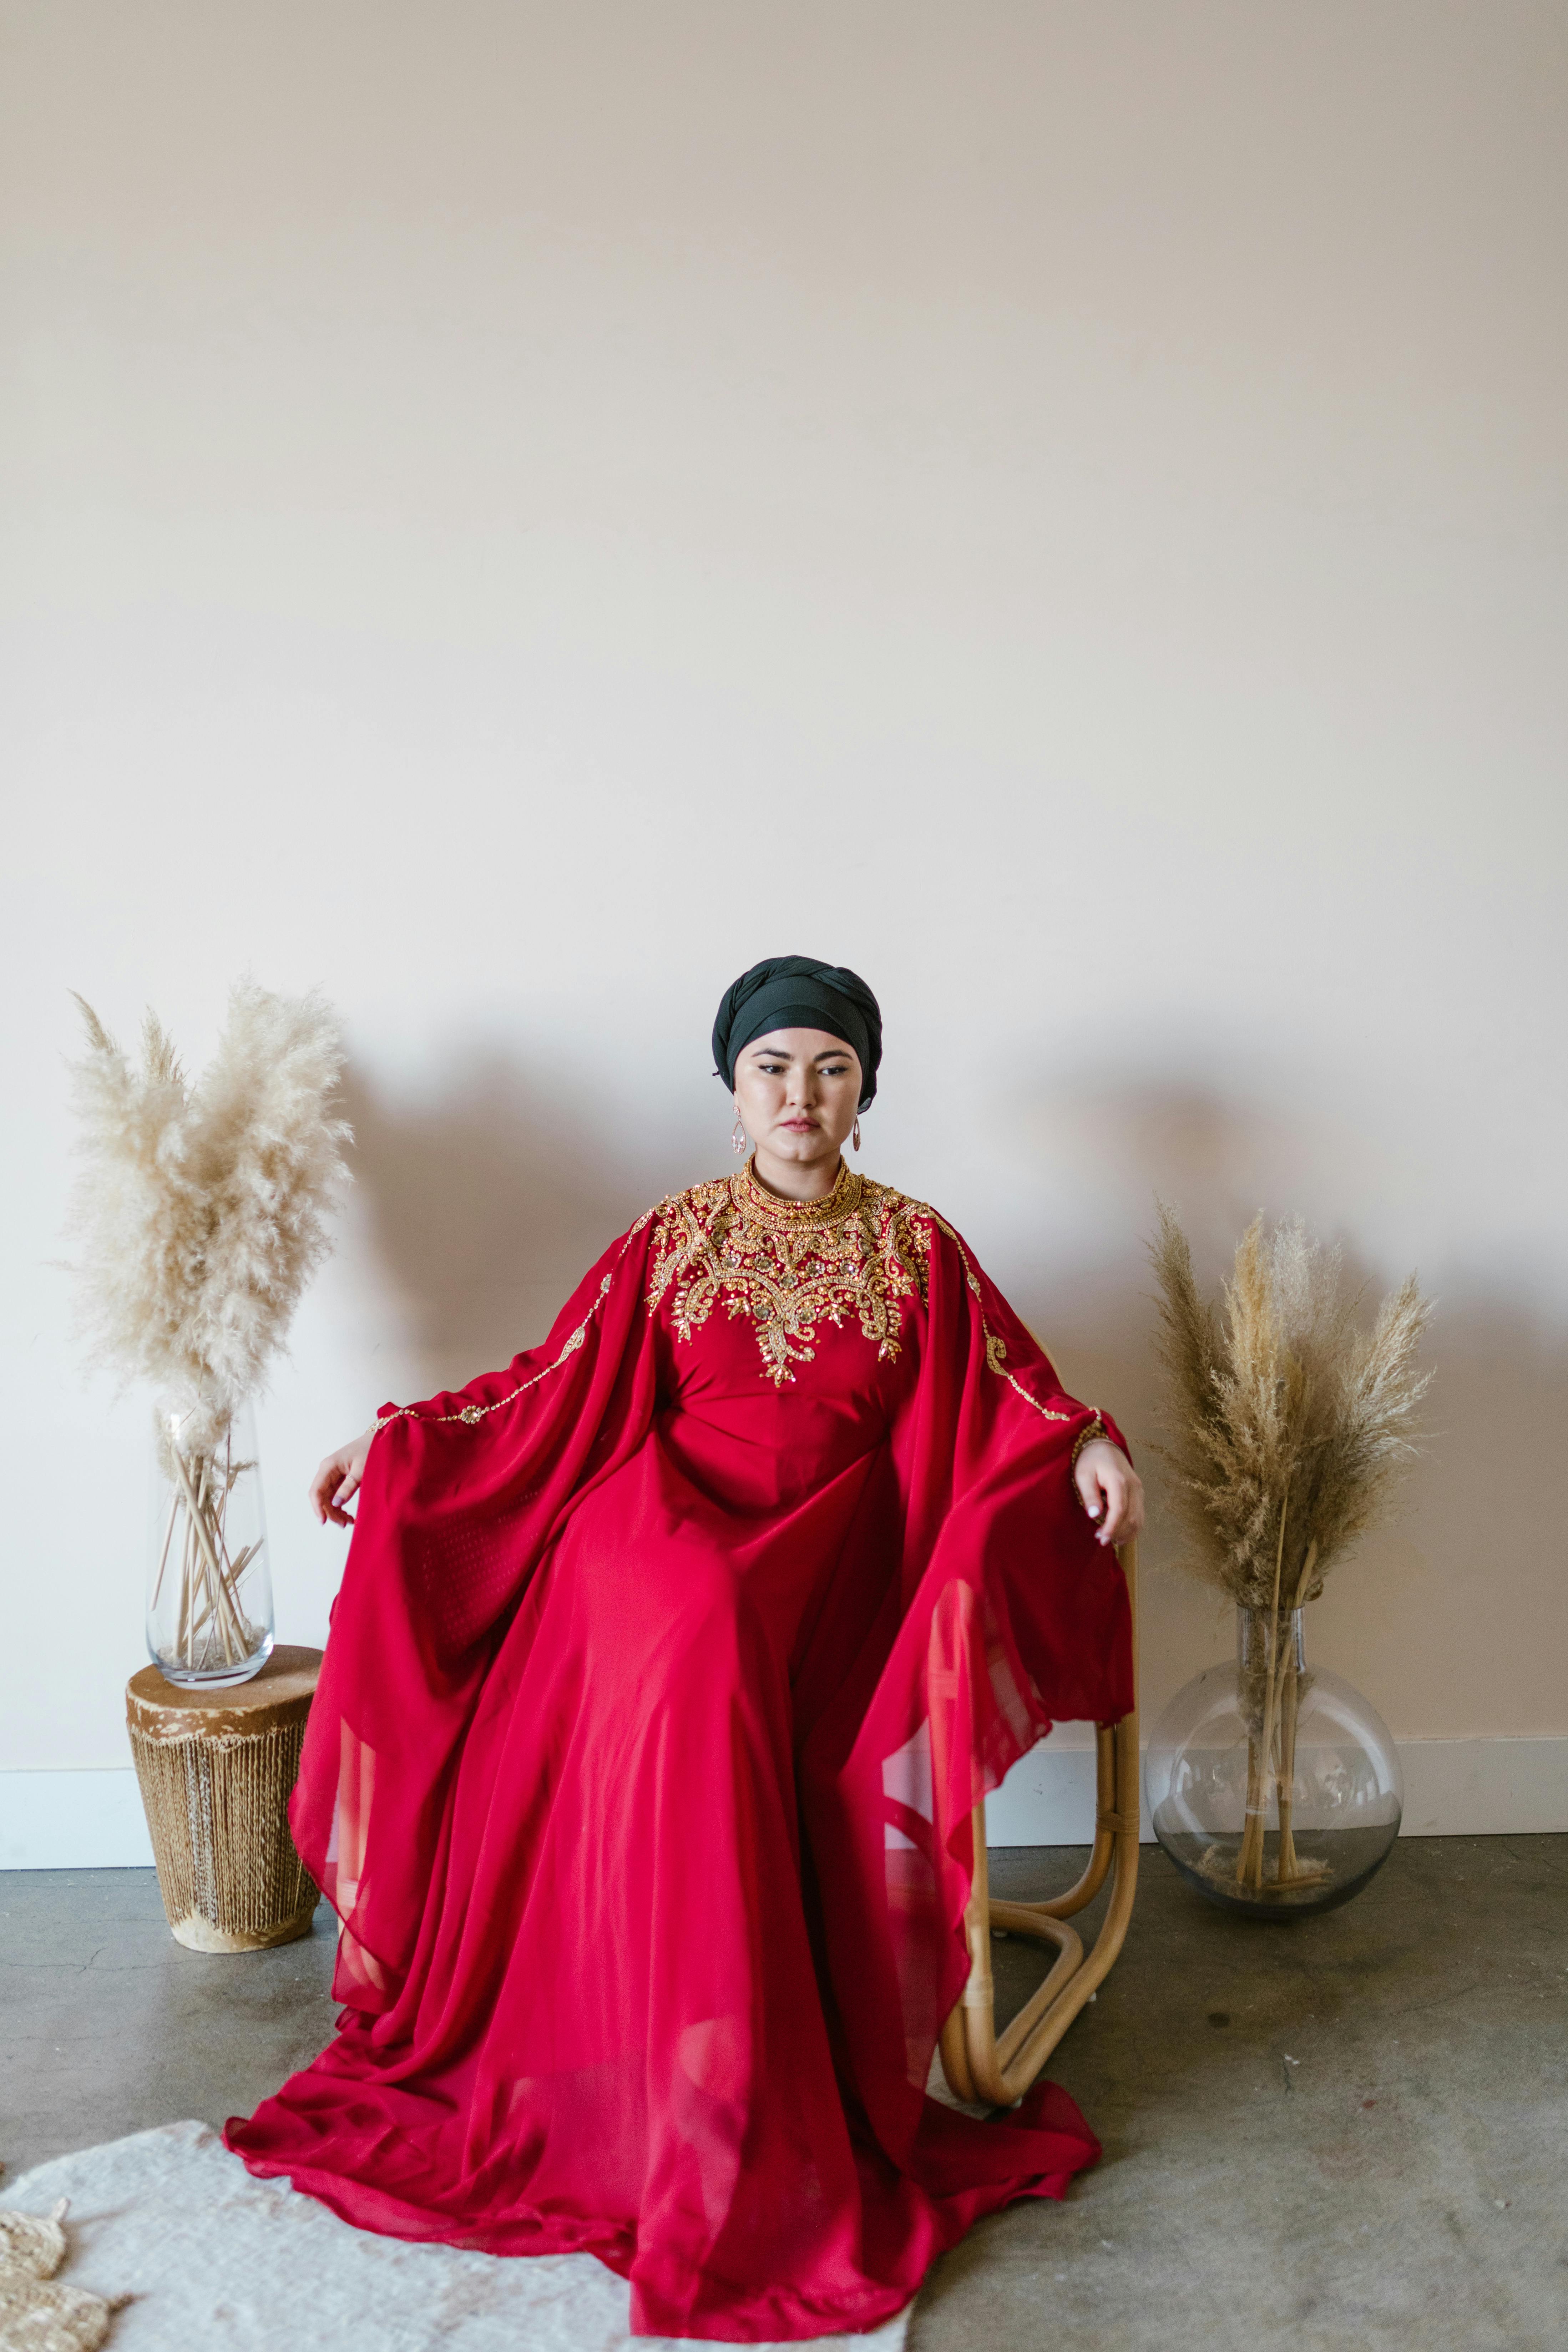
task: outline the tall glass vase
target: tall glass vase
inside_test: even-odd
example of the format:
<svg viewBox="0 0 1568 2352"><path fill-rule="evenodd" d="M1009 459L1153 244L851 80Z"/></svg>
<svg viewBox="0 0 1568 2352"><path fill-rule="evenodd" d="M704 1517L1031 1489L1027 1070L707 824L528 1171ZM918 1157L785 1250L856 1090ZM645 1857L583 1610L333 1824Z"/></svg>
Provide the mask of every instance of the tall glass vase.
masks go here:
<svg viewBox="0 0 1568 2352"><path fill-rule="evenodd" d="M273 1606L253 1410L242 1405L226 1433L213 1442L209 1420L195 1409L164 1403L157 1409L154 1429L154 1506L146 1611L146 1637L150 1655L167 1680L181 1685L218 1685L243 1682L260 1671L274 1645Z"/></svg>
<svg viewBox="0 0 1568 2352"><path fill-rule="evenodd" d="M1302 1610L1237 1609L1236 1660L1205 1669L1174 1696L1153 1727L1146 1760L1146 1788L1155 1835L1182 1874L1212 1903L1258 1918L1277 1918L1331 1910L1357 1895L1382 1864L1397 1836L1402 1813L1403 1777L1392 1737L1371 1704L1343 1678L1307 1664Z"/></svg>

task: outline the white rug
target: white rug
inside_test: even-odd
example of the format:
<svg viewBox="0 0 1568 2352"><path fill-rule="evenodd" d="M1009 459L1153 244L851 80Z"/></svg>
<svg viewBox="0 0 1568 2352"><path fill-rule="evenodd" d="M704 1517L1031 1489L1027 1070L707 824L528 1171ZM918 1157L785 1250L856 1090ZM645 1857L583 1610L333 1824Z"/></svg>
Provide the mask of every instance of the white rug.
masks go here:
<svg viewBox="0 0 1568 2352"><path fill-rule="evenodd" d="M135 2298L113 2320L108 2352L656 2352L667 2340L628 2336L629 2288L591 2255L504 2258L361 2232L284 2183L255 2179L207 2126L188 2120L58 2158L7 2184L2 2203L41 2215L68 2197L70 2251L58 2281L110 2297L129 2293ZM904 2352L907 2311L871 2334L817 2339L838 2352Z"/></svg>

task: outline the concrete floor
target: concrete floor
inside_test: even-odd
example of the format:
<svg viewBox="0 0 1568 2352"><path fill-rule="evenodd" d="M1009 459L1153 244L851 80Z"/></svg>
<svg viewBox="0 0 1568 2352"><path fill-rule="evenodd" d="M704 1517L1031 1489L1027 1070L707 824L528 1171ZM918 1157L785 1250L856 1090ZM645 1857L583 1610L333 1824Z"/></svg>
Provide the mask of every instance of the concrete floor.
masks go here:
<svg viewBox="0 0 1568 2352"><path fill-rule="evenodd" d="M1552 2352L1568 2345L1568 1836L1405 1841L1360 1899L1321 1920L1254 1927L1208 1907L1148 1848L1132 1931L1118 1969L1063 2044L1050 2071L1078 2098L1106 2148L1063 2206L1028 2203L982 2224L927 2282L910 2334L911 2352L1037 2352L1051 2345L1099 2352ZM169 1938L151 1871L0 1874L0 2151L11 2177L45 2158L169 2120L246 2111L330 2036L331 1940L323 1910L305 1942L239 1959L195 1957ZM1067 1882L1078 1854L1009 1851L992 1856L996 1892L1024 1894ZM995 1948L1005 2008L1020 1999L1037 1972L1034 1949L1009 1941Z"/></svg>

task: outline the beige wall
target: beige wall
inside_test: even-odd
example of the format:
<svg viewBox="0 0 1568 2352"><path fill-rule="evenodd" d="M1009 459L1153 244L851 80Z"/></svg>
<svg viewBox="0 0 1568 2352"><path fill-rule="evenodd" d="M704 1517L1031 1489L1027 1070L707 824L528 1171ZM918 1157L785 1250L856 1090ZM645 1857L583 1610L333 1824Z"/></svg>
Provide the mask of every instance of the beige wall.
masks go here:
<svg viewBox="0 0 1568 2352"><path fill-rule="evenodd" d="M77 1379L59 1274L71 985L128 1033L150 1000L200 1057L233 974L330 990L350 1026L360 1183L342 1252L311 1295L264 1414L283 1634L320 1639L342 1549L304 1517L306 1473L384 1396L423 1392L534 1339L585 1259L652 1196L727 1164L729 1115L705 1047L717 992L753 955L803 946L864 969L888 1008L888 1059L866 1164L942 1204L1089 1393L1150 1434L1144 1234L1156 1185L1183 1208L1211 1270L1253 1206L1303 1211L1378 1283L1416 1263L1438 1296L1439 1449L1397 1527L1338 1574L1313 1640L1408 1735L1568 1731L1561 1458L1568 1331L1563 1084L1566 17L1560 5L60 5L3 9L5 832L4 1435L9 1644L0 1767L121 1763L120 1685L140 1656L142 1411ZM1152 1705L1228 1638L1207 1598L1155 1573L1144 1610Z"/></svg>

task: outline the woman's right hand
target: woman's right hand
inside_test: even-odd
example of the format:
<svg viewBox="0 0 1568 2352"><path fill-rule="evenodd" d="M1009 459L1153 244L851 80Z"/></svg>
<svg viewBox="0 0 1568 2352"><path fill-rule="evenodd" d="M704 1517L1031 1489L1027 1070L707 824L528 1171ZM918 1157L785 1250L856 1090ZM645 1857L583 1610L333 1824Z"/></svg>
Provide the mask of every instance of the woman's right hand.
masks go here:
<svg viewBox="0 0 1568 2352"><path fill-rule="evenodd" d="M359 1489L375 1429L374 1425L323 1460L314 1475L310 1489L310 1501L319 1521L344 1527L353 1525L353 1516L343 1507Z"/></svg>

